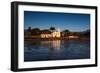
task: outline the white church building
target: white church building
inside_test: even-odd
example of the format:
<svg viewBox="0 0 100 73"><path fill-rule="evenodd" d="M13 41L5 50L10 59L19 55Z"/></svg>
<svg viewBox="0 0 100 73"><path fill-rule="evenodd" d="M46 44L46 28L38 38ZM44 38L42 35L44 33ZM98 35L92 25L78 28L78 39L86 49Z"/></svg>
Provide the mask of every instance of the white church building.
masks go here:
<svg viewBox="0 0 100 73"><path fill-rule="evenodd" d="M52 33L45 32L47 33L41 33L41 38L57 38L61 37L60 29L59 28L57 29L50 32Z"/></svg>

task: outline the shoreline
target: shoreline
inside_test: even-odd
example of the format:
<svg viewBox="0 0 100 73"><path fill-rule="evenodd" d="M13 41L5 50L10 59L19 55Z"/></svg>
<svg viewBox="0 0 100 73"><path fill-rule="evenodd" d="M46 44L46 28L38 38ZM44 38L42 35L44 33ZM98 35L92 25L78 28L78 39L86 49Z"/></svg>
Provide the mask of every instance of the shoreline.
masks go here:
<svg viewBox="0 0 100 73"><path fill-rule="evenodd" d="M33 40L40 41L47 41L50 40L48 41L57 40L90 40L90 38L24 38L24 41L35 41Z"/></svg>

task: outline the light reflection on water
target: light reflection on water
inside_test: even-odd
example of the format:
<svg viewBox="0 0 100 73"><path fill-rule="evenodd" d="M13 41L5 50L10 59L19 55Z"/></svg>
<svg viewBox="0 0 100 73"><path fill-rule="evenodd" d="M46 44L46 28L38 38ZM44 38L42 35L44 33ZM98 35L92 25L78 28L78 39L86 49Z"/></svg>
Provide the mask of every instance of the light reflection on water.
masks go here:
<svg viewBox="0 0 100 73"><path fill-rule="evenodd" d="M67 59L65 60L72 59L86 59L90 58L90 41L88 40L55 40L49 41L50 40L46 41L25 41L24 46L24 61L39 61L54 60L63 60Z"/></svg>
<svg viewBox="0 0 100 73"><path fill-rule="evenodd" d="M44 44L44 48L47 47L47 48L51 48L55 50L55 51L59 51L60 49L61 44L61 40L54 40L50 41L41 41L40 43L42 46L40 47L43 47ZM49 46L50 47L48 47L48 46Z"/></svg>

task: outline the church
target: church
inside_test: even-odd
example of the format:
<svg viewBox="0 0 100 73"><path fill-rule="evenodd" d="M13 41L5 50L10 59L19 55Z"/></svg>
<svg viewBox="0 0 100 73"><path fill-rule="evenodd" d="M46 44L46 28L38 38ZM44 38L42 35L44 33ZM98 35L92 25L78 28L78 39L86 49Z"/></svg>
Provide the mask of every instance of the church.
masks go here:
<svg viewBox="0 0 100 73"><path fill-rule="evenodd" d="M50 32L45 32L41 33L41 38L60 38L61 36L60 29L59 28Z"/></svg>

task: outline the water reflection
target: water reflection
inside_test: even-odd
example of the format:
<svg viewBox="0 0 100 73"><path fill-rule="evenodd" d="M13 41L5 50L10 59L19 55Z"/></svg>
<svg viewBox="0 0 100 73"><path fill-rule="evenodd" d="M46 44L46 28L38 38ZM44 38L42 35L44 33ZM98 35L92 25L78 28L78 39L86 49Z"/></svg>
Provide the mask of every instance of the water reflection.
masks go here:
<svg viewBox="0 0 100 73"><path fill-rule="evenodd" d="M48 48L52 48L51 49L56 52L60 50L61 42L61 40L54 40L50 41L42 41L39 43L43 46L40 46L46 48L44 47Z"/></svg>
<svg viewBox="0 0 100 73"><path fill-rule="evenodd" d="M61 40L53 40L52 42L51 40L51 46L55 49L53 50L59 51L60 49L61 44Z"/></svg>
<svg viewBox="0 0 100 73"><path fill-rule="evenodd" d="M35 41L35 40L33 41L25 41L24 46L24 61L40 61L44 60L42 61L47 60L58 60L73 59L85 59L90 58L90 41L88 40L55 40L41 41L43 40L39 41Z"/></svg>

